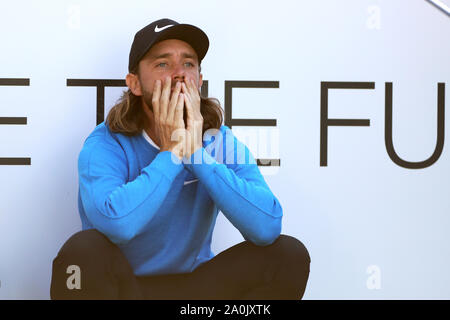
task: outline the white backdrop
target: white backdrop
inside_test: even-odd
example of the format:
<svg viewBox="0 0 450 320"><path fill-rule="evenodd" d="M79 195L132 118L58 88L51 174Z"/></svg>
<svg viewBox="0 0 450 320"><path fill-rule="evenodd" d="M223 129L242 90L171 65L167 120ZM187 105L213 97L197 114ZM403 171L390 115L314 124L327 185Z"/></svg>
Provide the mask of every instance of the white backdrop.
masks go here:
<svg viewBox="0 0 450 320"><path fill-rule="evenodd" d="M393 82L393 143L398 156L409 161L421 161L430 157L436 147L437 92L438 82L446 85L445 99L450 102L450 41L450 17L424 0L230 1L89 1L5 1L0 4L0 78L29 78L29 86L0 86L0 117L27 117L27 125L0 125L0 157L31 157L31 165L0 165L0 299L48 299L51 275L51 262L64 241L81 227L77 209L77 159L84 140L96 125L96 89L92 87L68 87L66 79L124 79L127 72L128 54L135 32L152 21L165 17L199 26L209 35L210 49L202 65L203 76L209 83L209 94L224 103L224 84L226 80L279 81L279 89L233 89L233 118L277 119L277 127L232 127L233 132L242 139L251 132L277 133L271 143L272 158L281 158L281 167L261 168L267 182L282 204L284 216L282 233L297 237L306 245L312 258L311 271L304 299L450 299L450 234L450 166L448 149L445 144L439 159L431 166L421 169L409 169L398 166L388 156L384 140L385 116L385 82ZM374 89L343 90L331 89L328 94L329 118L370 119L370 127L328 127L328 166L320 166L320 123L321 81L374 82ZM220 213L213 239L213 251L217 253L243 240L238 231ZM105 93L105 114L120 95L122 88L106 88ZM265 158L264 149L252 146L251 150L258 157Z"/></svg>

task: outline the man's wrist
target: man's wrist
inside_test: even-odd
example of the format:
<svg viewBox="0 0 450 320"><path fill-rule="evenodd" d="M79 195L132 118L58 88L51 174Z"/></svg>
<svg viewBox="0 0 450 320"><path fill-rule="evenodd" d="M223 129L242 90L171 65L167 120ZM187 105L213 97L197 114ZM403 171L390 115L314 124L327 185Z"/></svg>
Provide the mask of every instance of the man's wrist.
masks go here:
<svg viewBox="0 0 450 320"><path fill-rule="evenodd" d="M185 153L184 157L185 156L187 158L191 158L192 155L204 146L200 145L198 147L197 145L191 153Z"/></svg>
<svg viewBox="0 0 450 320"><path fill-rule="evenodd" d="M183 157L183 163L188 164L199 164L202 162L203 156L203 147L199 147L194 149L194 151L190 153L185 153Z"/></svg>
<svg viewBox="0 0 450 320"><path fill-rule="evenodd" d="M176 146L177 147L166 148L162 148L161 147L160 152L169 151L175 155L180 161L183 157L182 150L180 147Z"/></svg>

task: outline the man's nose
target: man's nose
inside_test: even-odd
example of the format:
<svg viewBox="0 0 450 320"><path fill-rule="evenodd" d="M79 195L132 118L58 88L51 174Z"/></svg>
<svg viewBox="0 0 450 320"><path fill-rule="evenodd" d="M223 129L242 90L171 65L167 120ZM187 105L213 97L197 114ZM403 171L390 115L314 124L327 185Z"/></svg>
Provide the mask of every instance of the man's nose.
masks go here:
<svg viewBox="0 0 450 320"><path fill-rule="evenodd" d="M177 65L174 69L172 76L172 80L174 84L178 81L184 82L185 78L185 71L182 65Z"/></svg>

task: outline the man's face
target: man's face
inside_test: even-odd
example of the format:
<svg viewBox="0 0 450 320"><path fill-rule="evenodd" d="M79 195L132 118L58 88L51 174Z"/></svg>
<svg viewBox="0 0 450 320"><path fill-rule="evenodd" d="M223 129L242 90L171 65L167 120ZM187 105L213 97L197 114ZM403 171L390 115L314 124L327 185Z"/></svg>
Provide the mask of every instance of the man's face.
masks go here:
<svg viewBox="0 0 450 320"><path fill-rule="evenodd" d="M193 48L187 43L183 41L175 39L168 39L160 42L154 45L141 60L139 63L139 81L142 89L142 93L144 101L153 111L151 101L155 81L159 79L163 85L167 76L171 77L172 92L173 91L177 81L183 82L187 79L193 79L199 89L202 84L202 76L200 72L197 54Z"/></svg>

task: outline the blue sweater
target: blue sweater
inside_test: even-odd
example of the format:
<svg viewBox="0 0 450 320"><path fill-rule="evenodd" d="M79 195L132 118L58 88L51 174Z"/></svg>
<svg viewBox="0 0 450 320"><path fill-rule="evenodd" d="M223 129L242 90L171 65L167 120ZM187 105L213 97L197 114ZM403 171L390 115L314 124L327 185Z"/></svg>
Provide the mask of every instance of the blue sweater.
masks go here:
<svg viewBox="0 0 450 320"><path fill-rule="evenodd" d="M235 137L227 126L207 131L204 136L203 147L187 158L180 160L170 151L160 152L159 148L145 132L131 137L110 131L105 121L97 126L85 141L78 159L79 185L78 204L83 230L94 228L105 235L120 248L130 263L136 276L192 272L201 264L214 257L211 247L211 239L218 211L222 211L225 216L240 232L245 239L261 246L271 244L281 233L282 207L267 185L249 149Z"/></svg>

